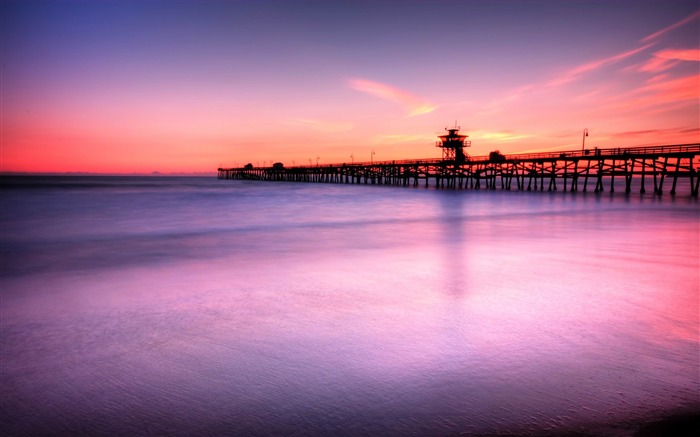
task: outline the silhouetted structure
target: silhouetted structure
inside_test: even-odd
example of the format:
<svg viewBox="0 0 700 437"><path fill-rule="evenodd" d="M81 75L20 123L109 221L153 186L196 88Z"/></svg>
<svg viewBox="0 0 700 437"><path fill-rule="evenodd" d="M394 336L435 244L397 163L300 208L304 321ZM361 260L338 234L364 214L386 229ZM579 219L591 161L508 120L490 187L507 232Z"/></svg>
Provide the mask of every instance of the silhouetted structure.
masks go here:
<svg viewBox="0 0 700 437"><path fill-rule="evenodd" d="M467 140L468 136L459 134L460 127L456 126L453 128L445 128L448 134L439 136L440 141L436 142L436 147L442 148L442 160L452 162L459 164L463 164L468 158L464 151L464 147L471 147L471 142Z"/></svg>
<svg viewBox="0 0 700 437"><path fill-rule="evenodd" d="M546 186L548 191L562 190L571 192L592 190L598 192L608 190L614 193L616 178L623 181L625 193L631 192L633 179L641 193L645 193L648 185L653 182L654 193L662 195L666 178L672 178L670 194L676 194L678 179L689 178L690 194L698 198L700 182L700 169L693 166L694 159L700 155L700 144L691 144L645 147L594 149L594 153L584 150L550 153L505 155L495 150L489 156L469 157L464 152L466 135L460 135L456 129L448 129L448 134L440 136L443 153L443 159L429 159L360 163L347 163L286 167L277 164L270 167L254 168L249 164L242 168L218 168L218 179L248 179L252 180L396 185L405 186L418 186L421 179L428 188L431 178L437 188L447 188L496 189L499 185L502 190L544 191Z"/></svg>

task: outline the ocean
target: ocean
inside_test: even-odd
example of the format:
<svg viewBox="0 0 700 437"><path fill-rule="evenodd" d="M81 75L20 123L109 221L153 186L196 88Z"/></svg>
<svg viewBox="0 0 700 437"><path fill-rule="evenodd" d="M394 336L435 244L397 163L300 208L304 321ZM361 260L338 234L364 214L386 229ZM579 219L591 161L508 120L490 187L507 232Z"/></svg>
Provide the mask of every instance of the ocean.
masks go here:
<svg viewBox="0 0 700 437"><path fill-rule="evenodd" d="M697 426L700 409L699 293L700 281L700 203L679 189L679 195L451 190L363 185L229 181L197 177L2 177L0 188L0 277L0 428L3 436L50 435L230 435L427 436L472 435L645 435L658 420L689 420Z"/></svg>

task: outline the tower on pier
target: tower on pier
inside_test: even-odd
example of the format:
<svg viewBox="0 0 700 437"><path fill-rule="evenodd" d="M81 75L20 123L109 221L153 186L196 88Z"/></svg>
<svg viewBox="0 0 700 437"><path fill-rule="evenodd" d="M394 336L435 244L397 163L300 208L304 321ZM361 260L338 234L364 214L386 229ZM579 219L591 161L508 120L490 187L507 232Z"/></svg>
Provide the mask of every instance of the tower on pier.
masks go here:
<svg viewBox="0 0 700 437"><path fill-rule="evenodd" d="M458 164L464 163L467 159L468 155L465 154L464 147L471 147L471 141L467 140L468 136L459 134L460 127L456 126L453 128L444 128L449 133L439 136L440 140L436 142L436 147L442 148L443 152L443 156L442 157L444 161L451 161Z"/></svg>

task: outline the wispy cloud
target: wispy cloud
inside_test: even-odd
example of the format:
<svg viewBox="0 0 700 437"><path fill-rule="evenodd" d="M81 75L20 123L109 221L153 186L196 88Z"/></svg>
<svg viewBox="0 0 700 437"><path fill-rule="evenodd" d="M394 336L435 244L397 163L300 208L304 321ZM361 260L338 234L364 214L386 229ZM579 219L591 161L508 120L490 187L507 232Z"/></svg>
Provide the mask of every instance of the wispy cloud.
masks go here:
<svg viewBox="0 0 700 437"><path fill-rule="evenodd" d="M669 32L685 25L700 18L700 9L692 14L685 18L677 22L646 37L640 41L645 43L653 41L658 39L665 34Z"/></svg>
<svg viewBox="0 0 700 437"><path fill-rule="evenodd" d="M608 137L617 140L633 140L639 138L643 138L665 136L672 136L692 134L700 134L700 128L694 127L689 128L685 127L683 128L653 129L649 130L627 131L608 134Z"/></svg>
<svg viewBox="0 0 700 437"><path fill-rule="evenodd" d="M430 103L426 100L407 91L394 87L390 85L365 79L355 78L349 80L350 87L358 91L363 92L381 99L393 102L401 106L408 112L407 117L415 116L429 113L435 110L436 106Z"/></svg>
<svg viewBox="0 0 700 437"><path fill-rule="evenodd" d="M352 123L342 122L334 122L315 119L301 118L293 118L280 122L285 125L290 126L302 127L324 132L343 132L351 130L354 127Z"/></svg>
<svg viewBox="0 0 700 437"><path fill-rule="evenodd" d="M652 98L655 103L664 103L689 100L697 102L698 96L698 91L700 88L700 75L694 75L661 82L654 82L640 89L639 92L647 94Z"/></svg>
<svg viewBox="0 0 700 437"><path fill-rule="evenodd" d="M476 139L481 139L494 141L499 142L509 142L529 138L533 136L529 134L520 134L510 131L484 132L486 131L477 131L472 133L472 137Z"/></svg>
<svg viewBox="0 0 700 437"><path fill-rule="evenodd" d="M518 100L529 93L538 89L538 85L533 84L522 86L512 90L506 95L487 104L483 110L478 114L483 116L492 115L501 112L504 106L510 103Z"/></svg>
<svg viewBox="0 0 700 437"><path fill-rule="evenodd" d="M505 105L518 100L534 92L555 88L571 82L586 74L591 73L606 66L619 62L645 50L652 46L652 43L638 48L613 55L608 57L585 63L570 69L560 76L553 78L541 83L534 83L525 85L512 90L502 97L490 103L481 113L481 115L491 115L500 112Z"/></svg>
<svg viewBox="0 0 700 437"><path fill-rule="evenodd" d="M684 61L696 61L700 62L700 48L696 49L671 49L660 52L655 54L655 56L671 59L676 59Z"/></svg>
<svg viewBox="0 0 700 437"><path fill-rule="evenodd" d="M688 126L680 127L627 131L622 131L602 132L596 135L596 139L598 139L604 147L626 145L643 146L663 144L672 144L697 143L697 135L700 134L700 128Z"/></svg>
<svg viewBox="0 0 700 437"><path fill-rule="evenodd" d="M654 77L647 81L645 85L627 94L618 96L611 96L606 105L599 105L599 109L616 112L627 111L634 113L644 110L646 114L657 112L663 112L693 105L697 107L698 93L700 86L700 74L670 79L665 75L661 75L661 79Z"/></svg>
<svg viewBox="0 0 700 437"><path fill-rule="evenodd" d="M700 49L667 49L654 53L653 57L640 68L640 71L647 72L659 72L664 71L683 61L693 61L700 62Z"/></svg>
<svg viewBox="0 0 700 437"><path fill-rule="evenodd" d="M584 74L592 72L601 68L607 65L615 63L630 57L649 48L653 44L647 44L647 45L631 50L627 51L605 58L583 64L573 68L561 76L551 80L545 84L545 87L552 87L561 85L572 81Z"/></svg>
<svg viewBox="0 0 700 437"><path fill-rule="evenodd" d="M528 84L512 90L505 95L485 107L480 115L491 115L499 112L508 104L526 97L535 92L556 88L567 84L596 71L627 59L643 52L656 44L659 38L672 31L700 19L700 9L687 17L642 39L642 46L600 59L584 63L568 70L559 76L539 83ZM654 53L653 57L640 66L639 64L623 68L622 71L634 71L658 73L666 70L683 61L698 61L700 57L700 49L666 49ZM673 95L685 95L681 92L675 93L665 93L669 98ZM669 88L675 87L679 84L668 84Z"/></svg>

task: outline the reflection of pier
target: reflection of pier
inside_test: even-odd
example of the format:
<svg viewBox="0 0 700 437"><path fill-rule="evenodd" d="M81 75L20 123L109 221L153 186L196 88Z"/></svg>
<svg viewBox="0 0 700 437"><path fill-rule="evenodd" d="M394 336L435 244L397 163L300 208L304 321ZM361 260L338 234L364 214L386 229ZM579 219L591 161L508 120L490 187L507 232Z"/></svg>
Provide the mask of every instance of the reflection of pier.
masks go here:
<svg viewBox="0 0 700 437"><path fill-rule="evenodd" d="M488 156L457 159L430 159L285 167L279 164L269 167L218 168L218 179L246 179L251 180L393 185L402 186L434 186L440 188L452 188L556 191L614 191L618 189L631 193L634 180L641 193L651 190L661 195L670 183L670 194L675 194L678 181L686 178L689 182L691 195L697 198L700 184L700 169L694 168L693 161L700 153L700 144L604 149L550 153L503 155L494 151Z"/></svg>

